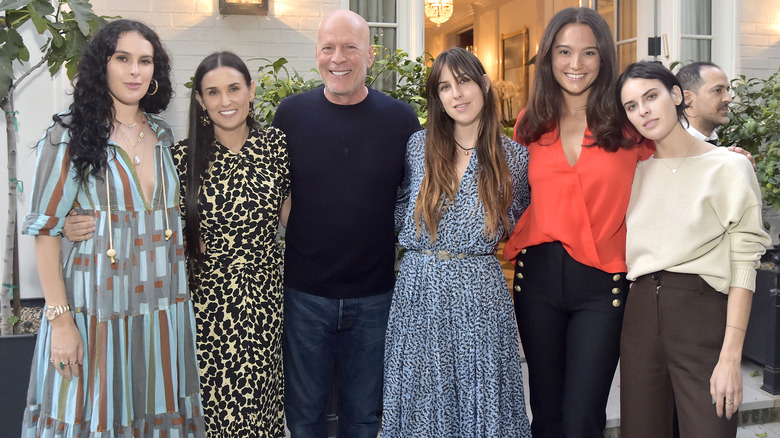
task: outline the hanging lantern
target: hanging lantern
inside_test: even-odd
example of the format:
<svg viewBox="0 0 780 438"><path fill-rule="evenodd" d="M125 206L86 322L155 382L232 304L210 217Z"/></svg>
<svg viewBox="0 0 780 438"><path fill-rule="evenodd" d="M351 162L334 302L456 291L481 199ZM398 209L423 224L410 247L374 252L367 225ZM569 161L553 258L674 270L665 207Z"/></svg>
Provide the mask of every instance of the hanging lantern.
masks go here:
<svg viewBox="0 0 780 438"><path fill-rule="evenodd" d="M425 15L430 21L439 25L449 20L453 13L453 0L425 0L424 7Z"/></svg>

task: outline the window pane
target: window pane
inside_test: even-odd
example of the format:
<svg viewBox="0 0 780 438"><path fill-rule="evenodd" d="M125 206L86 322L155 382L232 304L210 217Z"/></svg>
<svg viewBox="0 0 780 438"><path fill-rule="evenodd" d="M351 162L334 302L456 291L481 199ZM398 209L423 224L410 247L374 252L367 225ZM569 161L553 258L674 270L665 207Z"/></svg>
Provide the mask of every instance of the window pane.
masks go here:
<svg viewBox="0 0 780 438"><path fill-rule="evenodd" d="M637 46L636 42L631 42L624 44L618 45L618 54L619 72L621 72L630 64L637 61Z"/></svg>
<svg viewBox="0 0 780 438"><path fill-rule="evenodd" d="M682 34L687 35L711 35L712 4L712 0L682 0L682 13L681 18Z"/></svg>
<svg viewBox="0 0 780 438"><path fill-rule="evenodd" d="M711 61L711 40L692 39L684 38L681 41L681 61L687 64L687 63L701 61Z"/></svg>
<svg viewBox="0 0 780 438"><path fill-rule="evenodd" d="M350 10L356 12L369 22L390 23L396 23L396 0L350 0Z"/></svg>
<svg viewBox="0 0 780 438"><path fill-rule="evenodd" d="M637 36L637 0L620 0L618 3L618 31L615 39L619 42L627 39L636 38Z"/></svg>
<svg viewBox="0 0 780 438"><path fill-rule="evenodd" d="M613 36L616 35L615 30L615 22L614 0L598 0L596 8L598 12L604 19L607 23Z"/></svg>
<svg viewBox="0 0 780 438"><path fill-rule="evenodd" d="M372 43L382 46L376 54L375 60L384 59L387 54L396 52L396 29L392 28L384 28L370 27L370 34ZM372 88L380 90L394 90L396 78L394 74L388 74L386 73L379 76L372 85Z"/></svg>

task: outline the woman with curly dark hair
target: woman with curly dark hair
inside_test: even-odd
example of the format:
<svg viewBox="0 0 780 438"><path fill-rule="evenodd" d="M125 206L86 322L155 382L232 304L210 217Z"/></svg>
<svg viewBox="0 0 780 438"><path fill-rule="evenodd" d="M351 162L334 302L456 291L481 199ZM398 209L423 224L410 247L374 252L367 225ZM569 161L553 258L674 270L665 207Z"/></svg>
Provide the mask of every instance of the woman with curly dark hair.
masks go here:
<svg viewBox="0 0 780 438"><path fill-rule="evenodd" d="M256 129L252 111L255 85L244 62L232 52L217 52L206 57L195 70L189 110L189 137L173 146L173 157L180 174L185 223L184 229L190 281L198 330L197 351L201 374L202 394L208 436L216 437L284 437L282 345L282 252L276 241L281 206L289 195L290 177L285 135L276 128Z"/></svg>
<svg viewBox="0 0 780 438"><path fill-rule="evenodd" d="M39 143L30 214L25 219L23 233L36 236L36 259L46 305L34 358L23 426L24 436L146 436L166 432L182 436L204 436L204 427L195 354L194 313L187 286L178 203L178 181L169 150L173 139L169 126L156 114L165 109L172 95L169 59L156 34L142 23L120 19L101 28L87 47L81 59L71 109L54 116L54 121ZM60 240L65 216L72 207L96 218L95 238L75 244L62 262Z"/></svg>

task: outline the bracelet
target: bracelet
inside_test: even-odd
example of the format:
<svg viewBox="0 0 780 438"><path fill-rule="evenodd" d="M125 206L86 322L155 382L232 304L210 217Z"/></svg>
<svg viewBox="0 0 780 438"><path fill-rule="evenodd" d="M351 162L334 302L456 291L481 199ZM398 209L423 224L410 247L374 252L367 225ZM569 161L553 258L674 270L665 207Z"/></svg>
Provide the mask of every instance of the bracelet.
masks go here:
<svg viewBox="0 0 780 438"><path fill-rule="evenodd" d="M727 323L726 327L730 327L741 331L746 332L746 329L738 327L728 324Z"/></svg>

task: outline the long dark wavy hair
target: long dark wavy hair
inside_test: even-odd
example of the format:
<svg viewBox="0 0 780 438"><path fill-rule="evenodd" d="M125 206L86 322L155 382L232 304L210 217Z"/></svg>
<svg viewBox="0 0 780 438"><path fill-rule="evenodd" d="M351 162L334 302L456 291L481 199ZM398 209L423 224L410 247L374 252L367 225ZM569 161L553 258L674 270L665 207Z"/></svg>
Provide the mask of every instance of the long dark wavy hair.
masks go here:
<svg viewBox="0 0 780 438"><path fill-rule="evenodd" d="M478 198L482 202L485 219L485 234L492 237L497 234L500 223L506 231L510 226L507 212L512 199L512 184L502 142L502 132L497 101L493 88L484 85L483 78L486 72L478 58L467 50L456 47L441 53L434 62L425 88L428 104L428 122L425 151L425 172L416 201L414 213L418 237L424 222L430 234L431 241L435 241L438 224L445 210L454 200L459 184L456 168L458 152L454 136L454 120L446 113L439 94L439 83L443 70L449 68L455 78L467 78L479 84L484 100L484 106L480 114L478 138L475 150L478 161Z"/></svg>
<svg viewBox="0 0 780 438"><path fill-rule="evenodd" d="M616 48L610 29L604 19L595 10L579 7L562 9L551 20L544 31L537 56L533 90L527 107L516 127L517 135L521 143L528 144L536 142L546 133L554 130L561 117L563 102L563 93L554 76L552 62L555 39L564 26L574 23L588 25L596 38L600 61L599 75L590 87L586 107L587 124L592 134L591 143L583 146L597 145L605 150L613 152L622 147L632 147L636 142L626 138L623 133L624 127L619 116L621 109L614 104L614 85L618 76Z"/></svg>
<svg viewBox="0 0 780 438"><path fill-rule="evenodd" d="M186 253L191 266L200 259L201 254L199 222L199 190L216 148L214 128L212 122L205 125L200 121L208 114L203 109L197 99L197 95L202 93L202 82L205 75L216 68L227 67L234 69L242 75L246 82L247 87L251 85L252 79L246 64L234 53L227 51L213 53L204 58L196 69L193 81L189 109L189 116L187 166L187 172L184 183L187 191L184 196L185 208L185 225L184 234L186 245ZM246 123L250 130L254 129L255 123L251 110L247 116Z"/></svg>
<svg viewBox="0 0 780 438"><path fill-rule="evenodd" d="M70 133L69 152L77 181L84 182L90 174L99 179L107 164L108 140L112 130L115 112L108 85L107 68L108 61L115 51L119 37L128 32L137 32L152 45L154 52L153 58L154 68L153 79L157 81L157 92L143 97L139 104L140 108L147 113L159 113L166 108L173 94L172 84L170 78L170 60L157 35L153 30L141 22L123 19L111 22L98 31L89 43L81 57L74 86L73 102L70 106L71 119L66 123L59 115L54 115L54 121L69 129Z"/></svg>

